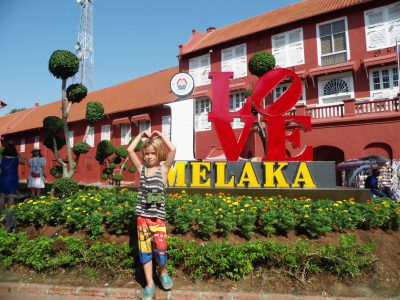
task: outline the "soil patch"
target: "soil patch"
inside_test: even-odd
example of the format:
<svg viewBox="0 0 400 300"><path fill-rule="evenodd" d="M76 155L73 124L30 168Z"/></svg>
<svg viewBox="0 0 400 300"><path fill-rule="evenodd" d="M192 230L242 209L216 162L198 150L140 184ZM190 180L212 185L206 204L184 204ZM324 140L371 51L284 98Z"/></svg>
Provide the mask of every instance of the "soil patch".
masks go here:
<svg viewBox="0 0 400 300"><path fill-rule="evenodd" d="M275 269L257 270L239 281L214 279L193 281L185 274L178 270L173 274L175 288L188 290L207 291L285 293L304 295L344 296L354 297L367 296L379 296L392 297L400 295L400 231L384 231L376 229L367 231L361 230L351 232L359 242L365 243L374 240L377 246L374 253L376 260L372 268L363 270L362 274L354 278L349 277L339 278L325 272L309 278L306 283L298 280L290 274ZM117 274L111 278L102 273L91 270L61 270L39 274L22 267L8 271L0 271L0 281L16 281L62 285L109 287L130 287L139 288L144 285L144 277L139 267L135 274ZM31 227L23 229L32 238L41 235L49 236L53 235L72 236L86 238L84 231L72 233L62 227L45 227L38 229ZM286 236L279 236L267 237L257 234L250 240L274 240L285 243L293 243L299 238L306 239L306 236L298 236L294 232ZM131 242L128 235L117 236L105 234L101 241L120 243ZM337 244L339 240L339 233L329 233L315 240L323 244L333 243ZM225 238L211 236L210 241L228 241L232 243L242 243L246 241L239 236L232 234ZM200 243L204 242L192 234L188 234L180 237L189 240L194 240ZM171 233L174 228L170 227L167 232Z"/></svg>

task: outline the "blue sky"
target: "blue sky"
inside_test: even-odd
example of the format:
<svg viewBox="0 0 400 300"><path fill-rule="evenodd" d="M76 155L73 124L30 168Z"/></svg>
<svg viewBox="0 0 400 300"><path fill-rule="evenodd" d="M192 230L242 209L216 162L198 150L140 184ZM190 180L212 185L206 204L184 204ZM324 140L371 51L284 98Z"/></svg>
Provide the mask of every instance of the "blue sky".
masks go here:
<svg viewBox="0 0 400 300"><path fill-rule="evenodd" d="M96 90L101 89L177 65L178 45L187 43L193 28L203 32L210 26L220 28L265 12L300 1L298 0L281 0L277 1L263 0L231 0L227 1L219 0L185 1L181 0L164 1L108 0L94 0L94 14L93 18L94 28L94 68ZM60 99L61 81L53 77L48 70L48 59L54 50L61 49L72 51L77 40L81 9L76 0L0 0L0 99L9 105L0 111L0 115L7 114L13 108L31 108L36 102L42 105Z"/></svg>

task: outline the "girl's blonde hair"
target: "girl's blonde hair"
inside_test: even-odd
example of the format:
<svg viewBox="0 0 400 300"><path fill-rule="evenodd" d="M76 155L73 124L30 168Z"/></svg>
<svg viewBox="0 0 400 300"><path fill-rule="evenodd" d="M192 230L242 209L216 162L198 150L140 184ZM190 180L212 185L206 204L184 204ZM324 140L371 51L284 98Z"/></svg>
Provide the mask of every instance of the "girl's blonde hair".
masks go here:
<svg viewBox="0 0 400 300"><path fill-rule="evenodd" d="M155 150L158 161L160 162L165 160L165 156L164 151L162 140L159 138L148 138L144 143L141 149L141 153L143 158L144 156L144 149L150 146L153 146L154 150Z"/></svg>

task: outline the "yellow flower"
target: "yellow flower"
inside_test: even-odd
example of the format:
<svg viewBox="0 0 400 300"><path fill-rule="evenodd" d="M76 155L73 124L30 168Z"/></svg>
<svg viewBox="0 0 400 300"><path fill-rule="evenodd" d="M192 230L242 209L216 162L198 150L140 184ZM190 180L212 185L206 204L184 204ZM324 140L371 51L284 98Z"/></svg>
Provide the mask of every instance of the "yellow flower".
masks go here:
<svg viewBox="0 0 400 300"><path fill-rule="evenodd" d="M72 200L71 199L67 199L66 202L67 203L71 203Z"/></svg>
<svg viewBox="0 0 400 300"><path fill-rule="evenodd" d="M238 204L238 202L236 201L232 203L233 205L237 206Z"/></svg>
<svg viewBox="0 0 400 300"><path fill-rule="evenodd" d="M245 210L244 209L240 209L240 212L244 212Z"/></svg>
<svg viewBox="0 0 400 300"><path fill-rule="evenodd" d="M34 205L37 205L38 203L39 202L35 201L31 203Z"/></svg>
<svg viewBox="0 0 400 300"><path fill-rule="evenodd" d="M348 213L348 210L343 210L343 213Z"/></svg>
<svg viewBox="0 0 400 300"><path fill-rule="evenodd" d="M75 210L78 211L81 209L78 207L76 207Z"/></svg>
<svg viewBox="0 0 400 300"><path fill-rule="evenodd" d="M340 205L338 203L334 203L335 208L336 207Z"/></svg>
<svg viewBox="0 0 400 300"><path fill-rule="evenodd" d="M189 199L189 203L192 203L193 202L192 199Z"/></svg>
<svg viewBox="0 0 400 300"><path fill-rule="evenodd" d="M40 199L43 199L47 196L41 196Z"/></svg>
<svg viewBox="0 0 400 300"><path fill-rule="evenodd" d="M309 205L304 205L304 208L309 208L311 206Z"/></svg>
<svg viewBox="0 0 400 300"><path fill-rule="evenodd" d="M306 213L305 218L309 218L309 217Z"/></svg>
<svg viewBox="0 0 400 300"><path fill-rule="evenodd" d="M219 208L218 211L223 211L223 209L221 208Z"/></svg>
<svg viewBox="0 0 400 300"><path fill-rule="evenodd" d="M245 203L244 208L246 208L250 207L250 204L246 204Z"/></svg>
<svg viewBox="0 0 400 300"><path fill-rule="evenodd" d="M198 212L202 211L200 209L196 209L197 213Z"/></svg>
<svg viewBox="0 0 400 300"><path fill-rule="evenodd" d="M33 204L33 200L31 198L27 203L31 204L32 202Z"/></svg>
<svg viewBox="0 0 400 300"><path fill-rule="evenodd" d="M71 207L67 207L67 210L70 211L71 209Z"/></svg>

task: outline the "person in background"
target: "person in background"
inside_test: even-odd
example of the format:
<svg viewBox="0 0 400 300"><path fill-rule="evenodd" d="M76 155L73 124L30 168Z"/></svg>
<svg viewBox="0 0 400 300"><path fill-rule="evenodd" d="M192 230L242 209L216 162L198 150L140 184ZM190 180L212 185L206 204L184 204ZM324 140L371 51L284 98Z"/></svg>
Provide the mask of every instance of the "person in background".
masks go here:
<svg viewBox="0 0 400 300"><path fill-rule="evenodd" d="M18 153L15 146L12 144L8 144L4 149L2 155L0 158L0 213L2 213L5 208L7 197L7 206L9 207L14 204L15 195L16 195L18 187L18 168L20 161ZM23 163L22 159L20 163Z"/></svg>
<svg viewBox="0 0 400 300"><path fill-rule="evenodd" d="M379 170L377 169L373 169L372 172L372 174L368 176L367 177L365 180L365 188L371 189L370 190L371 194L380 197L388 197L388 195L387 195L380 190L379 191L378 182L378 177L380 174Z"/></svg>
<svg viewBox="0 0 400 300"><path fill-rule="evenodd" d="M173 282L166 269L167 255L167 246L165 204L165 200L164 195L167 182L167 174L174 160L176 148L161 132L155 131L150 134L143 130L131 143L128 147L128 151L130 158L140 174L140 183L136 210L139 253L140 261L143 267L147 284L142 295L142 300L148 300L152 299L155 293L155 286L153 276L153 268L152 259L156 258L158 265L158 274L163 288L167 290L172 288ZM142 154L143 162L139 159L134 150L142 137L148 137L142 147ZM168 152L164 157L164 144L168 148Z"/></svg>
<svg viewBox="0 0 400 300"><path fill-rule="evenodd" d="M41 189L45 187L44 185L45 171L46 162L44 158L41 153L41 150L38 148L33 148L31 152L32 156L28 163L30 170L28 180L28 188L30 189L31 197L34 198L40 196Z"/></svg>

